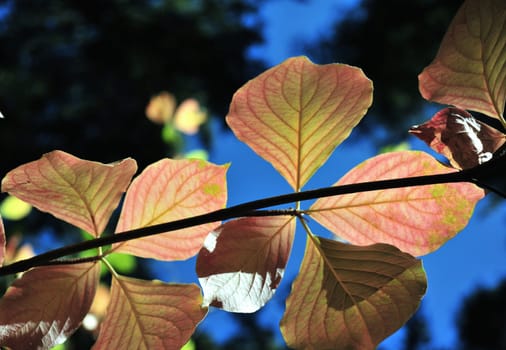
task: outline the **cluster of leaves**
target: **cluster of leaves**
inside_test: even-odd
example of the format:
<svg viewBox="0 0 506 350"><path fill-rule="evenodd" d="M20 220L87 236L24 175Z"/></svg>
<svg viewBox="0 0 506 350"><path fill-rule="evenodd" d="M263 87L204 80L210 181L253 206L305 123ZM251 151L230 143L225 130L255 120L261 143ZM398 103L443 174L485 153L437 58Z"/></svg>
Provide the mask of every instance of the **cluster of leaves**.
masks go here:
<svg viewBox="0 0 506 350"><path fill-rule="evenodd" d="M505 135L476 121L466 110L482 112L506 125L503 115L506 92L506 28L506 6L501 0L466 0L449 28L434 62L420 75L421 93L427 100L455 106L443 109L430 121L410 130L443 154L459 169L447 166L421 151L402 151L383 154L364 161L329 188L343 190L338 197L336 192L318 192L316 202L304 210L301 201L312 196L303 187L359 122L372 104L372 83L359 68L341 64L316 65L304 57L291 58L246 83L234 94L226 121L238 138L275 167L296 193L226 208L227 189L225 176L228 165L218 166L202 160L163 159L147 167L132 181L138 167L132 158L109 165L83 160L57 150L9 172L2 181L2 190L94 235L94 240L0 268L0 274L16 272L16 265L27 271L14 281L0 301L0 345L15 348L48 348L65 340L77 328L89 310L98 285L100 264L105 264L112 274L111 299L94 348L151 348L178 349L185 344L211 305L232 312L255 312L272 297L283 276L294 239L297 219L306 235L306 249L298 277L294 281L280 328L289 347L326 349L333 348L372 349L401 326L414 314L426 289L426 277L419 256L433 252L465 227L477 202L486 194L483 189L469 182L481 182L475 171L498 159L504 163ZM197 284L183 285L136 279L120 275L110 264L107 257L114 252L169 261L185 259L198 253L196 268L203 294ZM100 238L124 191L126 195L114 236ZM64 260L63 255L98 246L99 255L75 261ZM333 233L337 239L322 238L312 232L306 217L312 218ZM296 202L294 210L256 210L282 203ZM0 264L4 259L5 236L0 222Z"/></svg>

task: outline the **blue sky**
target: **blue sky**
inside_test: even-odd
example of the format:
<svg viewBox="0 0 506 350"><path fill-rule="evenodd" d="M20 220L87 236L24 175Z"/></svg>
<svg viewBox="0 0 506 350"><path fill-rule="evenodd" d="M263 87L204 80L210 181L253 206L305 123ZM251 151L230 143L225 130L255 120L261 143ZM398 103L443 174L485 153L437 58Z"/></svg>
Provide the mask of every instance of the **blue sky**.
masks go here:
<svg viewBox="0 0 506 350"><path fill-rule="evenodd" d="M452 347L458 337L454 327L455 314L463 298L470 294L477 286L492 287L506 275L506 242L503 229L506 219L506 205L492 205L490 198L480 202L470 223L463 231L437 251L422 258L428 278L428 290L423 302L423 311L428 320L432 338L432 346ZM354 5L354 0L299 1L275 0L266 4L260 14L264 22L264 33L267 43L251 50L252 56L262 58L271 66L279 63L288 57L304 54L303 43L327 34L333 21ZM211 161L221 164L231 162L228 175L229 205L260 198L290 192L290 188L269 164L261 159L246 146L236 141L234 136L217 128L214 135L215 143L211 155ZM377 151L369 140L356 138L344 142L305 188L316 188L330 185L353 166L374 155ZM288 283L295 275L303 253L303 236L299 235L293 251L281 290L289 287ZM274 299L262 313L262 319L276 327L281 315L281 306L285 301ZM383 347L387 349L397 349L402 338L402 331L384 342ZM432 153L425 145L413 138L408 139L413 149L421 149ZM208 322L222 317L219 312L211 312ZM367 123L367 115L363 122Z"/></svg>

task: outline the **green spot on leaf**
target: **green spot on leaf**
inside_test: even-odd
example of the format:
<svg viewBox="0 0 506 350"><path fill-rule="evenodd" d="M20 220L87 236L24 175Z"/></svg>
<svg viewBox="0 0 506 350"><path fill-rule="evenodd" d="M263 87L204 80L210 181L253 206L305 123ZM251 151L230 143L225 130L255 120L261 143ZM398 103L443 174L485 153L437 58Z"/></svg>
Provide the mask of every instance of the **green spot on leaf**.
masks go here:
<svg viewBox="0 0 506 350"><path fill-rule="evenodd" d="M207 184L203 186L203 191L205 194L215 196L221 193L222 192L222 188L219 184L211 183L212 184Z"/></svg>

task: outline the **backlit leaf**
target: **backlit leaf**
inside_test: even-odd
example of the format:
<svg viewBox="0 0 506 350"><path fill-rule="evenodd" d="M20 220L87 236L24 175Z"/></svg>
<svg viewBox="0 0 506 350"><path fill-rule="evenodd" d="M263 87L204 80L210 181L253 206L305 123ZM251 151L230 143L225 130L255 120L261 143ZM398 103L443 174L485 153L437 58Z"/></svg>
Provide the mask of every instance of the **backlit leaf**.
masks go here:
<svg viewBox="0 0 506 350"><path fill-rule="evenodd" d="M273 295L281 281L290 252L294 237L295 227L295 221L293 217L279 216L271 217L252 217L233 220L227 222L209 234L198 256L196 268L204 294L204 305L210 305L234 312L255 312L265 304Z"/></svg>
<svg viewBox="0 0 506 350"><path fill-rule="evenodd" d="M300 349L375 349L380 342L402 326L415 312L426 289L426 278L420 261L392 246L381 244L362 247L354 246L322 238L314 237L307 242L305 254L299 274L292 286L292 291L287 300L286 310L281 323L281 331L289 347Z"/></svg>
<svg viewBox="0 0 506 350"><path fill-rule="evenodd" d="M316 65L311 62L305 57L296 57L287 60L281 64L266 71L247 83L234 94L227 118L227 122L237 137L248 145L258 154L272 164L297 192L315 172L328 158L337 145L347 138L353 128L361 119L372 102L372 83L359 68L341 64Z"/></svg>
<svg viewBox="0 0 506 350"><path fill-rule="evenodd" d="M78 264L35 268L24 273L21 278L14 281L0 301L0 345L10 347L14 349L49 349L53 346L61 343L78 328L91 305L99 279L100 267L98 263L84 263Z"/></svg>
<svg viewBox="0 0 506 350"><path fill-rule="evenodd" d="M195 285L173 284L167 284L157 281L148 281L117 276L112 279L111 299L106 316L101 327L101 331L93 349L180 349L189 339L198 324L205 316L208 308L201 307L202 299L199 288Z"/></svg>
<svg viewBox="0 0 506 350"><path fill-rule="evenodd" d="M506 126L506 122L503 116L506 96L506 25L506 2L502 0L467 0L459 10L449 27L435 59L419 76L421 94L428 100L456 106L465 109L477 111L498 119Z"/></svg>
<svg viewBox="0 0 506 350"><path fill-rule="evenodd" d="M227 200L226 171L229 165L219 166L200 160L182 160L163 159L147 167L132 183L127 193L116 231L119 232L195 216L223 208ZM220 223L211 223L195 227L142 238L114 245L115 251L129 253L139 256L165 260L172 260L185 259L194 255L199 251L207 234L215 228Z"/></svg>
<svg viewBox="0 0 506 350"><path fill-rule="evenodd" d="M493 155L506 141L506 135L482 122L476 119L467 111L452 107L441 110L437 113L428 121L420 125L414 126L408 131L427 143L432 149L448 158L454 168L461 169L465 169L474 167L492 159Z"/></svg>
<svg viewBox="0 0 506 350"><path fill-rule="evenodd" d="M0 266L2 265L5 257L6 251L6 239L4 227L2 219L0 215Z"/></svg>
<svg viewBox="0 0 506 350"><path fill-rule="evenodd" d="M451 183L364 192L318 199L310 209L310 216L338 236L354 244L361 245L376 243L389 243L404 251L416 256L423 255L435 250L465 227L472 214L476 202L484 196L484 191L475 185L468 183ZM431 156L421 151L404 151L384 154L371 158L354 168L334 185L340 185L386 179L400 178L452 172L456 170L444 166Z"/></svg>
<svg viewBox="0 0 506 350"><path fill-rule="evenodd" d="M113 164L105 164L80 159L70 154L60 151L54 151L44 155L41 159L20 166L9 172L2 181L2 191L17 197L39 209L97 236L102 233L113 211L117 206L122 194L126 189L137 169L136 161L130 158Z"/></svg>

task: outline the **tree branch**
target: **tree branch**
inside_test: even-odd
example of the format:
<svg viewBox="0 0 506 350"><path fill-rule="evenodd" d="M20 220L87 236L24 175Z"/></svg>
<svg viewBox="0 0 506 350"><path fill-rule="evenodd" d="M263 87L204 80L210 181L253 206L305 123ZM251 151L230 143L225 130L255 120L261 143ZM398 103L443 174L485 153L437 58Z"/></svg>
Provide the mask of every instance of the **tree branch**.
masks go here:
<svg viewBox="0 0 506 350"><path fill-rule="evenodd" d="M296 209L277 210L259 210L278 205L326 197L353 193L426 185L445 183L466 182L478 183L469 171L464 171L442 174L393 179L328 187L271 197L252 201L200 215L160 224L144 227L86 241L49 251L30 258L0 267L0 276L21 272L33 267L52 264L55 259L87 250L139 238L209 223L222 221L240 217L251 216L299 215Z"/></svg>

